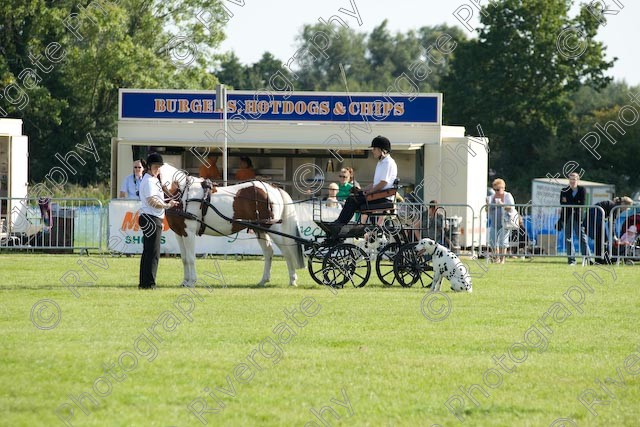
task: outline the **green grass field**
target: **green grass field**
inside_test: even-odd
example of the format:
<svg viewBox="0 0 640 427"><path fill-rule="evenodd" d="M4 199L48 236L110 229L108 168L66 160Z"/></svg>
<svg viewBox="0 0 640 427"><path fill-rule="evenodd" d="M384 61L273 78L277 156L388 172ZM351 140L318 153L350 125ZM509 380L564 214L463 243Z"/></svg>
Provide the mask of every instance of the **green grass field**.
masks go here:
<svg viewBox="0 0 640 427"><path fill-rule="evenodd" d="M442 294L432 296L423 289L382 288L375 278L363 289L346 288L336 293L314 284L305 270L299 270L299 288L288 288L284 261L276 260L268 288L254 288L261 275L262 261L255 258L243 261L198 259L198 271L212 288L198 288L196 294L175 286L183 278L180 259L161 258L158 290L137 291L138 257L18 255L0 253L0 424L8 426L66 425L89 426L238 426L323 425L313 411L329 425L360 426L571 426L637 426L640 413L639 267L601 268L568 267L563 260L510 261L505 265L489 265L487 273L474 264L474 293L454 295L445 281ZM93 283L76 289L77 296L61 284L60 280ZM227 285L202 273L216 273L216 262ZM570 417L573 423L553 420Z"/></svg>

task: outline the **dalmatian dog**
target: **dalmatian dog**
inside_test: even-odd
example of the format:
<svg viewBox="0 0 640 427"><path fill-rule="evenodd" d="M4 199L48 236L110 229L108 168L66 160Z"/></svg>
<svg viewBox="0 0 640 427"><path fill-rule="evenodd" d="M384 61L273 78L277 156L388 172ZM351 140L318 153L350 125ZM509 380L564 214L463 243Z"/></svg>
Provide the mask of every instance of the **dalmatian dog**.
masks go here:
<svg viewBox="0 0 640 427"><path fill-rule="evenodd" d="M432 292L440 291L442 279L447 277L453 291L458 292L464 291L468 292L472 292L472 281L467 269L456 255L443 246L428 238L424 238L416 245L415 249L420 256L425 255L431 255L434 272L433 281L431 287Z"/></svg>

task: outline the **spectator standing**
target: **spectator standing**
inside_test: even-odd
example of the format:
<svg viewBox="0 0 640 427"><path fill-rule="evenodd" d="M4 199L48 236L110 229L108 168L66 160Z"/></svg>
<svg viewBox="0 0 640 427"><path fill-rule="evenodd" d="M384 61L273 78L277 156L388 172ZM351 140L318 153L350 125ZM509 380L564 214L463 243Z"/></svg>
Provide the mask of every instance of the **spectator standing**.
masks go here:
<svg viewBox="0 0 640 427"><path fill-rule="evenodd" d="M119 198L139 199L139 188L143 178L144 170L146 163L144 159L138 159L133 162L133 173L125 178L121 187L119 194Z"/></svg>
<svg viewBox="0 0 640 427"><path fill-rule="evenodd" d="M565 242L567 246L568 264L573 266L576 265L574 242L574 235L579 235L579 244L581 253L583 257L588 257L590 252L584 225L582 221L581 206L586 205L586 189L579 185L579 174L574 172L569 175L569 186L561 190L560 197L560 205L580 205L573 207L565 207L561 208L560 217L557 226L558 231L564 230L564 234Z"/></svg>
<svg viewBox="0 0 640 427"><path fill-rule="evenodd" d="M505 262L506 249L509 243L510 235L510 230L504 227L504 216L511 214L515 207L507 205L514 205L515 201L513 195L506 191L506 184L503 179L497 178L492 182L492 186L496 194L488 197L488 217L490 225L489 244L494 252L494 262L504 264Z"/></svg>

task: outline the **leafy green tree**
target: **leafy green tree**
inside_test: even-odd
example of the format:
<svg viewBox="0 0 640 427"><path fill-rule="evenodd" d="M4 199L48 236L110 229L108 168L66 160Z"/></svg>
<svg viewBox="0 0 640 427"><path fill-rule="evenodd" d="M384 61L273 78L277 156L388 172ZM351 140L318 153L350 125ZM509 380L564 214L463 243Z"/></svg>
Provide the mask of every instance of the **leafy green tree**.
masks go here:
<svg viewBox="0 0 640 427"><path fill-rule="evenodd" d="M371 91L386 92L389 88L407 90L409 85L421 92L437 91L443 76L448 72L450 63L455 54L454 49L444 54L436 49L445 40L449 40L452 47L457 40L465 40L465 34L458 28L445 25L409 30L405 33L390 34L386 19L369 34L359 33L350 28L319 24L304 26L297 40L297 45L290 58L283 62L266 51L258 62L244 66L233 52L226 55L214 73L219 80L235 89L256 90L268 87L271 76L280 73L293 83L296 90L346 91L340 66L344 66L350 91ZM402 80L403 75L412 80L403 79L405 86L395 86L398 79Z"/></svg>
<svg viewBox="0 0 640 427"><path fill-rule="evenodd" d="M597 89L586 85L579 88L579 90L571 95L571 101L574 106L573 113L578 118L586 115L590 115L595 111L613 107L618 105L623 105L629 102L629 98L628 93L633 90L624 82L613 82L603 88Z"/></svg>
<svg viewBox="0 0 640 427"><path fill-rule="evenodd" d="M631 108L640 111L637 105L631 103L630 96L640 93L640 86L633 88L622 82L616 82L599 91L588 88L582 88L574 96L576 112L574 131L563 148L563 157L577 162L585 172L584 179L602 182L616 185L617 195L629 195L640 190L640 179L634 159L640 158L640 126L632 123L634 116ZM595 150L597 154L587 149L580 141L584 139L589 144L593 144L599 138L600 143ZM608 139L596 126L604 127L609 123L609 133L612 139ZM614 122L618 128L614 127Z"/></svg>
<svg viewBox="0 0 640 427"><path fill-rule="evenodd" d="M621 122L619 115L620 109L629 102L623 104L593 112L590 120L585 117L584 123L585 133L577 134L572 142L575 147L574 157L585 171L585 179L616 185L616 195L630 195L634 192L640 190L640 180L638 174L638 167L636 159L640 159L640 126L627 126ZM601 144L597 147L598 159L580 144L579 140L589 132L599 133L595 127L595 122L603 126L610 121L616 122L625 133L623 136L614 130L609 131L615 143L600 134ZM630 117L629 112L626 117Z"/></svg>
<svg viewBox="0 0 640 427"><path fill-rule="evenodd" d="M57 153L63 156L78 144L86 144L88 133L98 148L99 161L87 154L82 157L89 165L77 168L77 173L69 177L72 182L88 183L108 179L110 168L110 139L116 132L118 87L162 88L211 88L216 82L216 78L207 72L206 67L215 57L213 49L222 39L223 14L220 0L157 1L131 0L92 2L81 6L69 0L54 2L42 0L16 0L0 4L0 70L1 94L9 88L20 87L29 99L23 104L4 98L0 100L0 107L11 117L24 118L26 134L30 137L31 181L41 182L52 168L59 165L53 156ZM32 58L44 55L48 51L55 60L40 59L42 70L36 66ZM25 69L33 69L37 75L28 84L22 76ZM51 54L57 44L59 49Z"/></svg>
<svg viewBox="0 0 640 427"><path fill-rule="evenodd" d="M455 40L465 40L465 35L459 28L442 25L431 27L422 27L418 31L409 30L405 33L390 34L385 20L368 34L357 32L349 28L333 27L320 24L304 26L298 41L298 48L296 52L303 52L302 58L292 62L292 70L299 78L297 84L301 90L328 90L345 91L340 69L340 64L345 68L350 91L374 91L385 92L391 88L395 91L407 91L411 89L423 92L438 90L440 80L448 71L450 61L453 57L453 49L445 55L434 47L437 38L446 34L451 41L451 46L455 46ZM326 34L330 43L326 49L318 50L320 34ZM428 68L429 72L422 72ZM401 80L404 84L397 84Z"/></svg>
<svg viewBox="0 0 640 427"><path fill-rule="evenodd" d="M450 73L443 82L446 104L445 119L448 124L461 124L474 131L479 123L485 135L490 138L490 165L518 193L525 195L529 194L531 178L547 175L550 164L561 161L562 146L572 134L572 108L571 95L584 85L602 89L611 79L604 74L614 64L604 59L605 47L594 39L601 22L583 6L576 17L570 18L568 14L573 1L564 0L505 0L484 6L478 38L459 45Z"/></svg>
<svg viewBox="0 0 640 427"><path fill-rule="evenodd" d="M437 91L442 91L442 79L449 73L452 62L456 59L458 43L464 43L467 39L466 34L461 28L449 26L445 24L421 27L418 31L419 43L424 50L429 49L429 55L434 59L429 62L429 66L432 70L421 88L422 92ZM451 38L450 46L443 46L439 49L433 49L433 47L440 47L443 40L448 40L446 39Z"/></svg>
<svg viewBox="0 0 640 427"><path fill-rule="evenodd" d="M229 52L220 63L218 69L213 73L220 82L230 87L237 90L252 89L247 80L248 68L240 62L238 57L233 52Z"/></svg>
<svg viewBox="0 0 640 427"><path fill-rule="evenodd" d="M265 52L259 61L255 63L250 67L247 68L247 79L249 88L262 89L268 87L270 78L279 72L286 77L289 78L289 71L284 67L282 62L276 58L269 52Z"/></svg>
<svg viewBox="0 0 640 427"><path fill-rule="evenodd" d="M322 24L314 25L305 25L298 39L298 48L287 62L294 78L293 82L297 90L327 90L344 91L345 87L341 73L340 64L344 67L349 78L349 90L354 91L362 90L361 77L367 73L365 34L357 32L350 28L338 27Z"/></svg>

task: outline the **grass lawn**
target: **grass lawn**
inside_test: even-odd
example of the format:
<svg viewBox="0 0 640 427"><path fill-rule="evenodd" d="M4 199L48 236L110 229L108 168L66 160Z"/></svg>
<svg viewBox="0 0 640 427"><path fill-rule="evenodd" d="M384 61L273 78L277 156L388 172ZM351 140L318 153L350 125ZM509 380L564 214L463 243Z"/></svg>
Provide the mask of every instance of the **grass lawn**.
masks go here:
<svg viewBox="0 0 640 427"><path fill-rule="evenodd" d="M445 281L442 294L433 296L420 288L383 288L374 277L363 289L346 288L335 293L314 283L305 270L299 270L299 288L288 288L285 262L276 259L268 288L254 288L262 273L261 259L227 260L198 259L198 272L212 288L199 288L193 293L177 286L183 275L179 258L161 258L158 290L137 291L138 258L58 255L19 255L3 253L0 260L0 426L62 425L107 426L240 426L323 425L314 413L329 425L360 426L563 426L554 419L569 418L578 426L637 426L640 418L640 316L639 267L568 267L564 260L508 261L507 265L489 265L486 272L473 263L474 293L454 295ZM91 284L75 288L76 296L59 279Z"/></svg>

